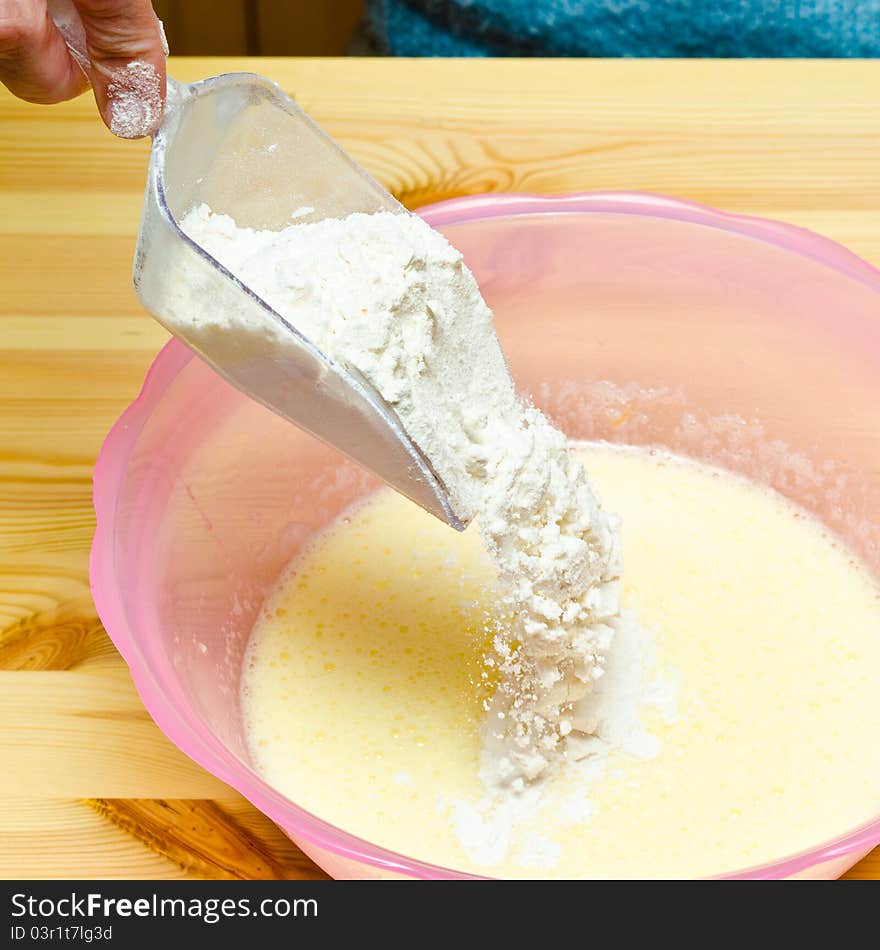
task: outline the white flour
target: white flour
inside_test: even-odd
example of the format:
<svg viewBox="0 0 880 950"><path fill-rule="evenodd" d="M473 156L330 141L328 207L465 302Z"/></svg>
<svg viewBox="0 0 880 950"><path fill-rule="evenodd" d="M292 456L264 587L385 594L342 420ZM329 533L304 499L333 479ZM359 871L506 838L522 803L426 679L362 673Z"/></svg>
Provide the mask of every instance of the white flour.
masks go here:
<svg viewBox="0 0 880 950"><path fill-rule="evenodd" d="M136 138L148 135L154 128L162 108L161 87L158 73L150 62L135 60L112 72L107 90L110 115L110 128L114 135L124 138Z"/></svg>
<svg viewBox="0 0 880 950"><path fill-rule="evenodd" d="M437 812L448 817L466 854L476 864L490 869L506 859L516 837L516 829L531 824L543 810L552 809L557 824L572 826L589 823L592 812L589 792L591 783L605 774L610 754L616 750L636 759L651 759L659 753L659 740L644 728L640 717L641 707L652 706L666 723L677 720L674 686L659 679L648 680L647 670L655 664L655 649L652 635L639 624L631 611L624 610L613 622L614 637L605 657L605 672L594 688L576 704L572 716L585 731L570 733L564 749L566 764L577 778L574 794L564 798L539 783L525 786L516 794L503 794L504 789L493 789L479 802L438 800ZM553 868L562 849L558 842L526 832L515 857L521 867L537 870Z"/></svg>
<svg viewBox="0 0 880 950"><path fill-rule="evenodd" d="M492 316L459 253L438 233L414 215L383 213L292 225L277 233L242 228L203 205L190 211L182 223L185 231L329 355L361 372L393 407L465 516L475 517L497 563L507 622L499 624L494 646L500 681L487 717L483 776L490 787L522 790L568 754L578 758L598 725L595 708L578 705L602 674L619 612L620 553L616 517L604 513L592 492L585 471L568 450L565 438L539 411L518 401L493 325ZM191 333L274 334L270 326L228 326L219 312L214 324L185 328ZM539 863L547 857L537 845L531 858Z"/></svg>

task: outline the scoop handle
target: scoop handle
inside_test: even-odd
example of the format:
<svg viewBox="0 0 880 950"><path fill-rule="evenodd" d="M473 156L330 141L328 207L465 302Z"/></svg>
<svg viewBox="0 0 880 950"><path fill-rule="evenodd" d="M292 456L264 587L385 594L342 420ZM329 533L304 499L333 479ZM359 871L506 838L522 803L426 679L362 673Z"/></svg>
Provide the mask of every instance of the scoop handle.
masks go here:
<svg viewBox="0 0 880 950"><path fill-rule="evenodd" d="M166 83L166 113L170 110L178 107L191 94L192 90L191 85L176 79L169 74Z"/></svg>

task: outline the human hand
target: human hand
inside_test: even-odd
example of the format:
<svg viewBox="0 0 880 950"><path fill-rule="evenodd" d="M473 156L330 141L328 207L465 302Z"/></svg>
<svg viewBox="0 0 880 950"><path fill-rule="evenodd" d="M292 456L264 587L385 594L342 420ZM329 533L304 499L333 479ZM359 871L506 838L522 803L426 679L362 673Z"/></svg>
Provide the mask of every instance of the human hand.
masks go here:
<svg viewBox="0 0 880 950"><path fill-rule="evenodd" d="M164 112L166 79L164 35L149 0L0 0L0 79L14 95L34 103L56 103L76 97L91 85L102 118L113 133L123 138L138 138L155 132Z"/></svg>

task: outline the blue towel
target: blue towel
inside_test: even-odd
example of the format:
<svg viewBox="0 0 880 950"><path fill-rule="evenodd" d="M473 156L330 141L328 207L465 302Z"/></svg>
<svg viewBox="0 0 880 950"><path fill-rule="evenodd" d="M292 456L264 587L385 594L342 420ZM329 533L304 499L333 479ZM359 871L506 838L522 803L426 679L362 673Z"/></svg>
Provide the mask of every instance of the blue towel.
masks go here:
<svg viewBox="0 0 880 950"><path fill-rule="evenodd" d="M376 37L388 53L401 56L586 56L609 57L880 57L880 0L729 0L723 4L696 0L367 0L368 15Z"/></svg>

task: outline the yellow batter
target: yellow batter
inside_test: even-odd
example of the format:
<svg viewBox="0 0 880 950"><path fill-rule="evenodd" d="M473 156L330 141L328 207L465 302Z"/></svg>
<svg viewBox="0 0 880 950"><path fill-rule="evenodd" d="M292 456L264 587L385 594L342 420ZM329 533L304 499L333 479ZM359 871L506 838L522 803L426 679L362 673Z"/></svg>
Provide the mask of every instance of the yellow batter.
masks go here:
<svg viewBox="0 0 880 950"><path fill-rule="evenodd" d="M534 815L521 821L489 857L467 846L467 817L486 795L478 775L482 703L491 687L481 661L490 643L485 614L492 609L493 570L475 528L459 535L391 490L383 490L328 530L295 563L269 599L252 637L241 690L250 746L256 767L272 785L311 812L363 838L425 861L494 876L696 876L722 873L763 863L816 845L880 814L880 747L873 730L880 717L880 592L863 567L813 519L770 492L727 473L663 454L593 445L581 449L599 498L623 517L624 603L653 635L656 658L645 677L675 686L677 717L645 705L642 722L659 741L659 754L644 760L616 752L588 779L574 769L552 781Z"/></svg>

